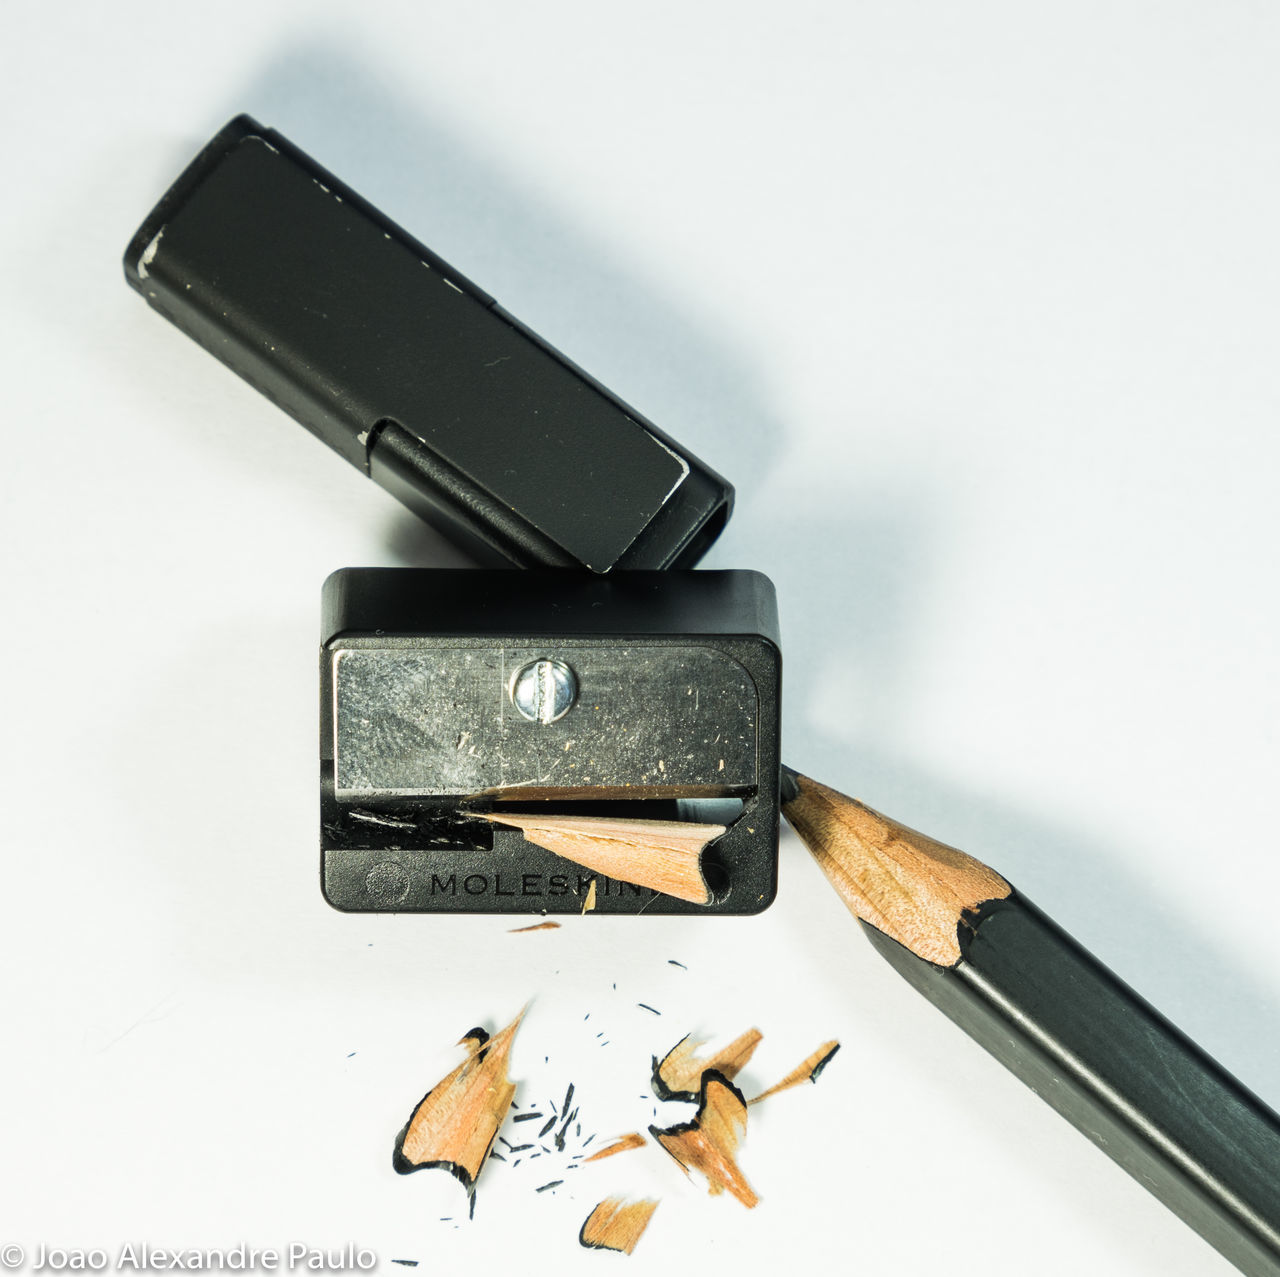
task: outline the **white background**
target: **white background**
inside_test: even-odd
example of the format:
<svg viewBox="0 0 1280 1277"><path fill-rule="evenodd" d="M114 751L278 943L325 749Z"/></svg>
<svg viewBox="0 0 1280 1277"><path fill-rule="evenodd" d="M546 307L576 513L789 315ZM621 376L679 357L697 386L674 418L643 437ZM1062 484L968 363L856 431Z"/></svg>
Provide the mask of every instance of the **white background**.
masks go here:
<svg viewBox="0 0 1280 1277"><path fill-rule="evenodd" d="M785 752L792 764L992 862L1273 1105L1280 1104L1280 975L1276 955L1277 641L1280 19L1263 4L590 4L4 5L1 353L5 412L0 1244L361 1245L441 1271L668 1271L685 1260L744 1273L836 1261L866 1273L1223 1274L1228 1266L877 959L793 837L783 839L779 901L755 920L568 920L561 931L510 936L506 919L342 916L317 890L315 653L321 580L341 564L462 564L438 538L146 307L124 285L118 260L135 226L203 141L240 109L282 131L738 485L738 510L706 566L762 568L780 590L786 659ZM766 1033L746 1086L766 1085L828 1036L844 1043L821 1082L758 1109L741 1164L763 1200L755 1212L705 1194L659 1158L616 1158L539 1197L528 1166L486 1172L473 1225L452 1180L390 1171L394 1134L473 1022L496 1027L535 999L512 1062L523 1104L577 1083L584 1119L603 1136L649 1122L647 1059L687 1031ZM578 1250L576 1228L608 1191L655 1191L664 1201L632 1260Z"/></svg>

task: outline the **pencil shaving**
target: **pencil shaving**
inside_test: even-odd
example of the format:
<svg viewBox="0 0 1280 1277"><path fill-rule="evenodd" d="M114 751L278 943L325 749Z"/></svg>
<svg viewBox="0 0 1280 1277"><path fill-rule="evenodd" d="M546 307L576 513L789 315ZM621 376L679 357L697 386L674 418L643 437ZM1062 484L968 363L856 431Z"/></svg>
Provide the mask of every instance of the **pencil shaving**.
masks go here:
<svg viewBox="0 0 1280 1277"><path fill-rule="evenodd" d="M709 1195L718 1195L726 1190L746 1206L752 1208L760 1201L737 1165L736 1156L747 1130L747 1106L741 1092L721 1074L710 1072L703 1075L699 1110L692 1121L664 1129L650 1126L650 1133L685 1171L697 1170L707 1179Z"/></svg>
<svg viewBox="0 0 1280 1277"><path fill-rule="evenodd" d="M555 929L559 929L561 924L554 921L545 921L540 923L518 928L509 929L509 934L518 934L548 930Z"/></svg>
<svg viewBox="0 0 1280 1277"><path fill-rule="evenodd" d="M465 1186L473 1209L476 1181L509 1110L516 1088L506 1075L509 1053L524 1012L491 1039L481 1030L471 1030L460 1042L468 1051L467 1058L427 1093L414 1110L395 1143L392 1166L401 1175L432 1167L447 1170Z"/></svg>
<svg viewBox="0 0 1280 1277"><path fill-rule="evenodd" d="M707 846L726 832L726 826L675 821L606 818L583 816L545 816L504 812L498 813L474 813L482 818L521 829L526 840L609 878L647 888L695 904L710 904L713 898L702 869L702 853Z"/></svg>
<svg viewBox="0 0 1280 1277"><path fill-rule="evenodd" d="M630 1255L634 1250L659 1203L654 1199L627 1200L617 1197L603 1199L594 1209L581 1227L579 1238L580 1243L584 1248L613 1250Z"/></svg>
<svg viewBox="0 0 1280 1277"><path fill-rule="evenodd" d="M748 1105L754 1105L768 1097L797 1086L806 1081L815 1082L828 1063L839 1049L839 1042L834 1039L823 1044L777 1083L749 1101Z"/></svg>
<svg viewBox="0 0 1280 1277"><path fill-rule="evenodd" d="M645 1138L637 1132L632 1132L619 1137L584 1160L588 1162L598 1161L629 1150L641 1147L645 1144Z"/></svg>
<svg viewBox="0 0 1280 1277"><path fill-rule="evenodd" d="M596 906L597 883L595 878L592 878L587 891L581 911L582 915L594 910Z"/></svg>
<svg viewBox="0 0 1280 1277"><path fill-rule="evenodd" d="M662 1060L654 1056L652 1081L654 1091L661 1100L699 1100L703 1075L714 1070L731 1082L751 1058L762 1037L758 1029L752 1028L723 1048L704 1058L698 1058L697 1053L706 1041L688 1035L675 1045Z"/></svg>

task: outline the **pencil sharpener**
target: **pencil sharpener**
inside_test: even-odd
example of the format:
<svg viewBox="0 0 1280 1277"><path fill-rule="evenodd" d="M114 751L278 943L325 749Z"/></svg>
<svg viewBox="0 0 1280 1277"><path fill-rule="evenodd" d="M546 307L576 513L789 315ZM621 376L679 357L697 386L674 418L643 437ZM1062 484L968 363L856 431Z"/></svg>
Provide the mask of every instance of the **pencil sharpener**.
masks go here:
<svg viewBox="0 0 1280 1277"><path fill-rule="evenodd" d="M343 569L323 586L321 754L322 884L327 900L342 911L580 914L595 878L594 914L752 914L767 908L775 895L779 815L780 655L775 592L768 577L749 571L636 571L602 576L554 571ZM473 813L483 809L500 815L504 805L523 812L694 821L728 826L703 855L712 902L694 905L627 882L604 879Z"/></svg>

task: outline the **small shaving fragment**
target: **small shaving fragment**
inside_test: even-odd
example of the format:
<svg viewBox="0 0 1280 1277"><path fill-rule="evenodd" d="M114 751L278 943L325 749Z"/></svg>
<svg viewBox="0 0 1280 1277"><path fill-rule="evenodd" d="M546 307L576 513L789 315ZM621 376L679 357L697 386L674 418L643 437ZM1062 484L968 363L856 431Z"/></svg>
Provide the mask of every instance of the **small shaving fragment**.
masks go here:
<svg viewBox="0 0 1280 1277"><path fill-rule="evenodd" d="M584 1160L589 1162L603 1159L628 1150L644 1146L645 1138L637 1132L631 1132L616 1139Z"/></svg>
<svg viewBox="0 0 1280 1277"><path fill-rule="evenodd" d="M561 924L555 921L545 921L538 924L526 926L509 930L509 934L517 934L547 930L554 929L559 929Z"/></svg>
<svg viewBox="0 0 1280 1277"><path fill-rule="evenodd" d="M736 1154L746 1133L747 1107L741 1092L719 1072L708 1072L703 1075L699 1110L692 1121L664 1129L651 1126L649 1131L657 1141L687 1172L693 1168L707 1177L709 1194L716 1196L726 1189L747 1207L754 1207L759 1199L736 1164Z"/></svg>
<svg viewBox="0 0 1280 1277"><path fill-rule="evenodd" d="M770 1096L799 1085L805 1081L815 1082L826 1065L839 1049L839 1041L831 1040L821 1046L776 1084L750 1100L749 1104L753 1105Z"/></svg>
<svg viewBox="0 0 1280 1277"><path fill-rule="evenodd" d="M582 1226L579 1237L580 1244L585 1248L614 1250L628 1255L633 1252L658 1205L658 1201L651 1199L629 1201L613 1196L602 1201L595 1207Z"/></svg>
<svg viewBox="0 0 1280 1277"><path fill-rule="evenodd" d="M509 1053L524 1012L492 1039L481 1030L473 1030L461 1040L469 1056L425 1095L396 1139L392 1166L401 1175L428 1168L446 1169L465 1186L473 1214L476 1181L509 1110L516 1089L506 1072Z"/></svg>
<svg viewBox="0 0 1280 1277"><path fill-rule="evenodd" d="M570 1124L574 1122L577 1116L578 1110L575 1109L565 1117L564 1125L554 1138L554 1143L557 1151L563 1152L566 1146L567 1132Z"/></svg>
<svg viewBox="0 0 1280 1277"><path fill-rule="evenodd" d="M697 1058L697 1052L705 1043L705 1039L698 1039L688 1035L675 1045L661 1061L653 1057L652 1087L659 1100L698 1100L704 1074L714 1070L731 1082L751 1058L763 1035L758 1029L752 1028L720 1050L704 1059Z"/></svg>
<svg viewBox="0 0 1280 1277"><path fill-rule="evenodd" d="M519 828L527 840L600 874L696 904L710 904L713 898L700 865L705 846L726 833L726 826L686 822L582 816L545 816L504 812L475 814L485 819Z"/></svg>
<svg viewBox="0 0 1280 1277"><path fill-rule="evenodd" d="M581 910L582 915L596 908L597 879L592 878Z"/></svg>
<svg viewBox="0 0 1280 1277"><path fill-rule="evenodd" d="M465 1047L470 1055L475 1055L490 1039L490 1035L482 1028L477 1027L470 1030L460 1039L456 1045Z"/></svg>
<svg viewBox="0 0 1280 1277"><path fill-rule="evenodd" d="M417 827L416 821L358 809L353 809L348 813L352 820L376 826L400 830L416 831Z"/></svg>

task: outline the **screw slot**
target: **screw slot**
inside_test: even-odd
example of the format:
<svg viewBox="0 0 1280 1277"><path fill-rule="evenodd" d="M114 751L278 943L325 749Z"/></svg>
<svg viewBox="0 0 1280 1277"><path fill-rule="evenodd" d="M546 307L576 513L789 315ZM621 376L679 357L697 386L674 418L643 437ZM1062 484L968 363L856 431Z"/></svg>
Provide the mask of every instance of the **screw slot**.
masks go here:
<svg viewBox="0 0 1280 1277"><path fill-rule="evenodd" d="M577 695L577 682L573 671L566 663L549 658L541 658L525 665L511 678L510 697L516 709L525 719L545 725L557 721L572 707Z"/></svg>

